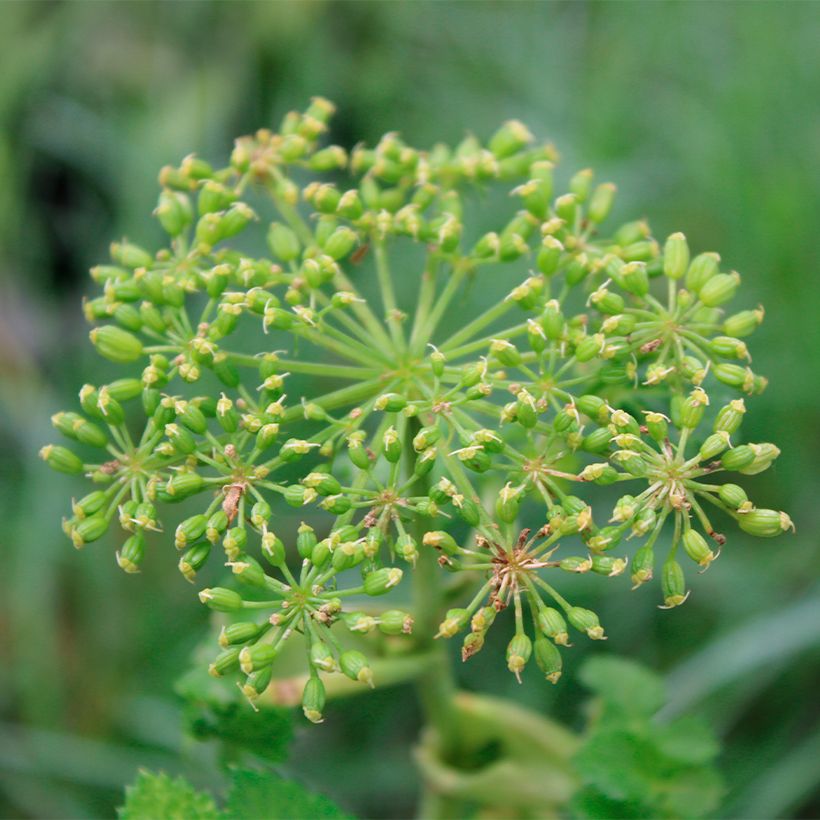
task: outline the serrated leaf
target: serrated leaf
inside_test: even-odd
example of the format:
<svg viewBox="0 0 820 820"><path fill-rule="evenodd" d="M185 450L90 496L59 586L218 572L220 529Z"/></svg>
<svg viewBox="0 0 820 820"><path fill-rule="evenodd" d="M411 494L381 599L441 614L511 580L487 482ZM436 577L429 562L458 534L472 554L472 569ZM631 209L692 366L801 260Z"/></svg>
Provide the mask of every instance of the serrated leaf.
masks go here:
<svg viewBox="0 0 820 820"><path fill-rule="evenodd" d="M631 714L652 715L663 705L665 698L664 685L659 677L643 667L631 661L617 657L599 656L591 658L584 663L580 671L580 679L584 685L603 698L606 702L618 707Z"/></svg>
<svg viewBox="0 0 820 820"><path fill-rule="evenodd" d="M125 804L117 810L120 820L216 820L219 816L219 811L212 797L207 793L198 791L181 776L173 779L163 772L157 774L141 769L133 785L126 787Z"/></svg>
<svg viewBox="0 0 820 820"><path fill-rule="evenodd" d="M235 701L226 703L201 702L189 704L186 710L186 721L189 732L199 740L217 739L234 748L240 748L271 762L280 762L287 758L289 745L293 735L293 710L262 707L256 713L244 702Z"/></svg>
<svg viewBox="0 0 820 820"><path fill-rule="evenodd" d="M237 769L231 773L231 785L225 806L224 817L230 820L293 820L297 818L310 818L314 820L329 818L344 820L351 817L340 809L328 798L310 791L297 782L284 779L273 773Z"/></svg>

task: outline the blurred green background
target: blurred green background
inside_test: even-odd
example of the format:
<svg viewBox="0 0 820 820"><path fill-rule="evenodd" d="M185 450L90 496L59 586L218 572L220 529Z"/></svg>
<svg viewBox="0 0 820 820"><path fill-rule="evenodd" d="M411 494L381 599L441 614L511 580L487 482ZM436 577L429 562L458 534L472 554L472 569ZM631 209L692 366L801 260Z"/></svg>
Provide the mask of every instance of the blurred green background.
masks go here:
<svg viewBox="0 0 820 820"><path fill-rule="evenodd" d="M671 690L669 713L704 714L724 740L725 817L819 816L820 812L820 597L818 540L820 335L817 239L820 220L820 7L817 3L203 2L5 2L0 11L0 535L3 560L0 585L0 815L29 817L110 816L139 764L184 772L200 785L216 777L212 750L181 738L172 681L185 669L206 615L188 587L159 560L135 578L120 573L105 542L75 554L58 526L76 486L47 470L35 453L52 435L48 415L72 402L81 383L98 375L79 307L89 266L104 259L109 239L123 235L148 244L159 236L151 218L159 167L192 152L224 162L235 136L277 122L283 113L319 93L339 104L331 139L347 146L398 129L415 146L460 138L468 129L485 138L503 118L517 117L556 142L570 170L589 165L619 185L618 217L650 216L657 237L683 229L695 251L719 249L726 266L744 273L743 308L765 303L769 316L752 341L755 369L771 377L769 391L752 403L745 430L751 440L774 439L784 452L774 468L750 481L754 499L793 514L798 535L764 543L733 533L720 561L698 581L685 609L660 614L653 593L611 596L595 604L611 636L607 650L629 654L666 674ZM298 732L290 770L362 816L408 816L416 784L409 750L418 728L412 690L398 689L330 708L325 726ZM516 697L580 727L582 694L575 677L585 646L570 655L565 681L550 691L534 676L519 688L489 650L476 659L464 685Z"/></svg>

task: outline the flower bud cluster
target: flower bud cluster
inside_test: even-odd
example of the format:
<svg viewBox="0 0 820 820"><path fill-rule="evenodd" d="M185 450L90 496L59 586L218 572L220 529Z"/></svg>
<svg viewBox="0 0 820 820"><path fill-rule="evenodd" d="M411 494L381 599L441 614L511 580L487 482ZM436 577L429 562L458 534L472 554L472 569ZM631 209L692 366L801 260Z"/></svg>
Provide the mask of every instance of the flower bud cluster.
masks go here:
<svg viewBox="0 0 820 820"><path fill-rule="evenodd" d="M792 528L787 514L755 507L739 484L714 483L725 471L751 475L769 467L780 451L771 443L744 444L739 435L747 398L764 390L767 381L752 370L745 341L763 319L763 309L727 310L741 279L712 252L692 256L682 233L658 243L643 220L605 229L616 189L582 169L559 187L554 147L537 143L521 122L507 122L484 144L471 135L454 147L414 148L390 132L375 147L322 145L334 106L316 98L304 113L288 113L277 132L265 129L237 141L228 167L216 168L194 155L162 170L156 216L169 239L156 253L126 241L111 245L111 261L91 269L101 293L84 303L92 342L102 356L124 367L122 379L81 388L78 411L57 413L52 422L74 446L47 445L41 455L54 469L88 476L96 488L74 504L63 528L78 549L116 526L124 531L116 561L128 573L139 570L154 532L173 528L179 571L192 583L208 560L225 565L226 581L199 593L203 604L226 615L213 675L240 674L242 689L253 701L269 687L282 646L293 635L306 646L308 673L303 706L309 720L321 721L325 675L335 672L372 686L371 661L344 641L344 633L412 641L413 613L372 602L393 590L424 555L435 555L443 570L479 579L476 595L445 613L437 635L445 639L462 632L464 660L481 650L488 630L509 605L515 618L506 664L517 677L533 657L548 681L557 681L572 629L598 641L605 636L595 612L572 604L558 588L566 574L630 575L636 587L653 577L667 524L672 533L659 564L664 607L675 607L687 598L683 563L707 569L724 541L706 514L712 506L750 535L773 536ZM476 231L467 216L476 188L507 188L512 208L493 230ZM465 288L481 277L508 282L507 297L474 316L458 310ZM599 512L606 485L630 483L610 516ZM399 302L398 277L414 276L413 303ZM303 521L295 538L282 539L292 515ZM196 511L178 522L171 509L180 501ZM266 245L261 257L242 249Z"/></svg>

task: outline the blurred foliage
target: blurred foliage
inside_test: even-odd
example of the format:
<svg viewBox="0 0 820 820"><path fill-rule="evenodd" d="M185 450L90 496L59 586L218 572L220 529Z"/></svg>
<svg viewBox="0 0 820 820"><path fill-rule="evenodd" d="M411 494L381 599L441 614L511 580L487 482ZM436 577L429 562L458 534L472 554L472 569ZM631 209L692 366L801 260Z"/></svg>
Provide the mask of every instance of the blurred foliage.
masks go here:
<svg viewBox="0 0 820 820"><path fill-rule="evenodd" d="M573 169L587 164L620 185L619 216L650 214L657 236L683 229L696 249L720 249L725 264L743 272L750 306L763 301L770 314L753 341L754 369L771 376L771 385L745 423L750 440L773 438L784 451L775 469L754 478L753 493L792 513L799 534L768 549L737 535L682 610L658 613L652 593L635 592L628 607L616 596L599 608L613 649L669 674L672 714L701 714L725 742L726 817L815 816L820 812L820 728L815 685L820 669L820 587L818 581L817 386L820 382L816 228L820 214L820 17L812 3L205 2L4 2L0 44L0 498L4 563L0 601L0 650L6 672L0 685L0 813L4 816L110 816L140 764L185 776L198 788L217 776L211 744L180 742L172 682L186 665L206 616L188 588L153 565L135 579L72 549L59 530L66 484L33 457L49 433L48 417L93 373L79 306L88 267L105 257L107 240L124 234L149 244L158 232L151 220L158 168L191 152L224 159L234 136L273 122L317 93L340 105L332 138L345 146L399 128L414 145L459 138L467 129L486 136L501 119L515 116L555 141ZM297 730L290 769L365 817L408 816L416 786L409 750L418 730L412 692L396 688L330 707L323 727ZM518 687L488 659L478 656L464 681L580 725L581 688L572 677L549 691L535 678ZM464 309L481 305L481 292Z"/></svg>

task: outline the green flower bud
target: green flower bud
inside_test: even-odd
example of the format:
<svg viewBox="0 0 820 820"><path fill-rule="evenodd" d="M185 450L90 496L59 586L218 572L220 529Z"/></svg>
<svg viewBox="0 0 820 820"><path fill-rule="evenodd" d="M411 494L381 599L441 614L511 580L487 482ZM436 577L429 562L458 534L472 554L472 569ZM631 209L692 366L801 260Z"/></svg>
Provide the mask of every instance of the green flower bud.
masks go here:
<svg viewBox="0 0 820 820"><path fill-rule="evenodd" d="M402 578L403 574L402 570L396 567L384 567L369 573L364 579L363 584L365 594L369 596L378 596L386 593L391 589L399 584Z"/></svg>
<svg viewBox="0 0 820 820"><path fill-rule="evenodd" d="M131 243L124 242L122 243L112 243L110 247L111 256L113 260L124 267L134 269L144 267L150 267L153 262L153 258L148 252L136 245Z"/></svg>
<svg viewBox="0 0 820 820"><path fill-rule="evenodd" d="M765 509L753 509L739 515L737 520L741 529L747 533L759 537L773 537L781 534L786 531L795 529L792 520L785 512Z"/></svg>
<svg viewBox="0 0 820 820"><path fill-rule="evenodd" d="M661 584L664 601L664 606L661 608L673 608L680 605L685 602L688 597L683 570L680 564L674 560L667 560L664 564L662 570Z"/></svg>
<svg viewBox="0 0 820 820"><path fill-rule="evenodd" d="M324 709L326 698L324 685L318 677L311 676L306 683L302 695L302 707L305 717L312 723L317 724L323 722L323 718L322 714Z"/></svg>
<svg viewBox="0 0 820 820"><path fill-rule="evenodd" d="M567 613L567 617L571 625L576 629L587 634L592 640L604 640L605 636L597 615L590 610L578 607L570 607Z"/></svg>
<svg viewBox="0 0 820 820"><path fill-rule="evenodd" d="M84 470L84 466L82 461L76 454L64 447L56 445L45 445L39 452L40 457L53 469L62 472L70 474L81 474Z"/></svg>
<svg viewBox="0 0 820 820"><path fill-rule="evenodd" d="M673 233L666 241L664 248L664 260L663 267L664 273L669 279L676 280L680 279L686 274L689 267L690 254L688 245L684 235L681 233Z"/></svg>
<svg viewBox="0 0 820 820"><path fill-rule="evenodd" d="M114 325L104 325L91 330L89 334L90 339L101 355L110 360L119 363L127 363L137 360L143 353L143 346L141 341L131 333Z"/></svg>
<svg viewBox="0 0 820 820"><path fill-rule="evenodd" d="M243 602L241 596L236 592L227 588L218 587L202 589L199 594L200 601L214 611L227 612L231 612L236 611L242 608Z"/></svg>
<svg viewBox="0 0 820 820"><path fill-rule="evenodd" d="M374 689L373 678L373 674L366 656L362 653L356 650L347 650L341 654L339 661L342 673L352 680L367 684Z"/></svg>
<svg viewBox="0 0 820 820"><path fill-rule="evenodd" d="M273 222L270 227L267 234L267 242L270 249L274 256L283 262L287 263L295 260L300 256L301 248L298 238L293 230L281 223Z"/></svg>

